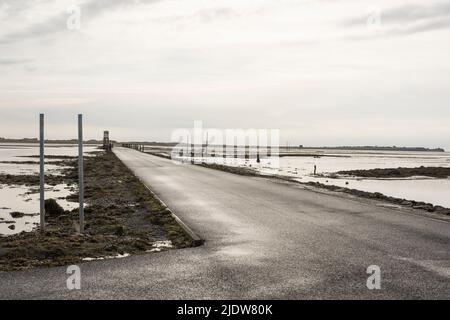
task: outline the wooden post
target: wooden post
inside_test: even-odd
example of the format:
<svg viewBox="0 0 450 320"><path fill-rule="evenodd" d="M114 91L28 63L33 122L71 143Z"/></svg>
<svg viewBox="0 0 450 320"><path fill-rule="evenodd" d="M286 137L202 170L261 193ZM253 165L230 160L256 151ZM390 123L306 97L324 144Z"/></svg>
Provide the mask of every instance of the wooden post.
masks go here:
<svg viewBox="0 0 450 320"><path fill-rule="evenodd" d="M314 165L314 175L316 175L316 171L317 167L318 166Z"/></svg>
<svg viewBox="0 0 450 320"><path fill-rule="evenodd" d="M40 114L40 126L39 124L40 130L39 138L40 146L40 229L43 233L45 230L45 167L44 142L45 144L44 137L44 114Z"/></svg>
<svg viewBox="0 0 450 320"><path fill-rule="evenodd" d="M208 143L209 137L209 133L207 130L206 135L205 151L206 156L208 159ZM203 159L203 154L202 157Z"/></svg>
<svg viewBox="0 0 450 320"><path fill-rule="evenodd" d="M260 163L260 147L258 143L257 148L257 163Z"/></svg>

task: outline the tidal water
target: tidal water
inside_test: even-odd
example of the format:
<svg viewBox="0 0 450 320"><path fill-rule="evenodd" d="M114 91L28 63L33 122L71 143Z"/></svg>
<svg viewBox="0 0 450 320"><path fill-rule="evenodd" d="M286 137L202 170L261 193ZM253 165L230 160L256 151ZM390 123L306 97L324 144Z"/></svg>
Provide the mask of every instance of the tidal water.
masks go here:
<svg viewBox="0 0 450 320"><path fill-rule="evenodd" d="M399 179L367 179L342 177L336 178L313 176L315 165L318 174L329 174L347 170L364 169L407 167L411 168L423 166L428 167L450 167L450 153L418 152L362 152L342 151L330 153L325 150L315 150L317 156L305 157L281 157L278 169L273 170L256 164L257 170L261 172L274 173L291 177L303 182L312 181L370 192L379 192L389 196L425 202L450 208L450 179L439 179L423 177L415 177ZM255 163L249 165L255 167Z"/></svg>
<svg viewBox="0 0 450 320"><path fill-rule="evenodd" d="M0 184L0 236L15 234L24 231L31 231L39 226L39 204L40 198L38 188L18 185L12 185ZM35 144L22 144L18 145L8 144L0 144L0 174L23 175L37 175L39 172L38 158L25 157L39 154L39 147ZM66 201L66 197L73 192L72 187L63 184L55 186L45 185L45 195L46 199L55 199L62 208L66 210L70 210L78 208L78 203ZM45 151L46 155L78 156L78 149L76 145L55 145L51 144L46 146ZM61 166L51 165L51 161L60 161L58 160L46 159L46 174L51 174L56 175L60 174ZM95 150L97 146L84 146L85 156L89 152ZM26 215L19 218L12 218L11 212L20 212ZM14 224L14 229L9 228ZM1 162L11 162L15 163L3 163ZM26 162L37 162L32 164Z"/></svg>
<svg viewBox="0 0 450 320"><path fill-rule="evenodd" d="M440 179L424 177L414 177L399 179L375 179L338 176L334 177L335 172L342 171L360 169L391 168L406 167L412 168L421 166L430 167L450 167L450 152L411 152L369 151L352 151L316 149L296 151L301 156L284 156L277 159L261 158L261 163L257 163L255 159L246 160L242 159L223 159L219 157L204 159L208 162L251 168L263 174L275 174L290 177L301 182L316 182L370 192L379 192L389 196L411 200L421 201L450 208L450 179ZM315 165L317 173L328 177L313 176Z"/></svg>

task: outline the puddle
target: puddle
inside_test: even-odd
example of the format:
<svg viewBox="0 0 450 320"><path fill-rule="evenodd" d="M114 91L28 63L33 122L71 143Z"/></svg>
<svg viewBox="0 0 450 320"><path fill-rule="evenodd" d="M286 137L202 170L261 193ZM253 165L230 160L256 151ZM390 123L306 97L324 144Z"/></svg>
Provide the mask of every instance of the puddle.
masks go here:
<svg viewBox="0 0 450 320"><path fill-rule="evenodd" d="M21 175L35 175L39 174L39 163L33 164L27 164L29 163L22 164L0 163L0 174ZM61 175L61 171L65 167L50 164L46 164L45 169L47 174ZM18 161L25 162L20 160Z"/></svg>
<svg viewBox="0 0 450 320"><path fill-rule="evenodd" d="M36 144L25 144L20 146L6 145L0 145L0 162L25 162L22 164L0 163L0 174L24 175L39 174L39 158L27 156L35 156L39 155L39 146ZM58 155L71 156L78 156L78 149L76 145L46 145L45 152L46 156L54 156ZM62 168L61 166L53 165L50 162L61 161L61 159L53 159L45 158L46 163L45 168L47 174L59 175ZM97 146L84 146L84 156L92 156L91 151L98 151ZM28 163L30 162L37 162L35 163Z"/></svg>
<svg viewBox="0 0 450 320"><path fill-rule="evenodd" d="M10 235L19 233L23 231L30 231L39 226L39 189L35 187L0 185L0 235ZM39 155L39 144L0 144L0 163L0 174L23 175L37 175L39 172L39 159L35 157L29 157ZM64 210L72 210L78 208L78 203L66 201L66 197L75 191L72 187L63 184L54 186L46 186L45 199L55 199ZM45 151L46 156L78 156L78 147L74 144L46 144ZM55 165L50 164L55 161L61 161L61 159L52 159L46 158L46 174L61 175L64 168L63 166ZM98 150L96 145L84 145L85 156L93 156L90 152ZM12 218L10 212L17 212L24 213L25 216L18 218ZM23 164L15 163L5 163L3 162L23 162Z"/></svg>
<svg viewBox="0 0 450 320"><path fill-rule="evenodd" d="M124 255L119 254L115 256L108 256L104 257L94 258L87 257L82 259L82 261L88 261L86 262L93 261L101 260L112 259L118 259L125 258L130 256L131 255L127 253L123 254Z"/></svg>
<svg viewBox="0 0 450 320"><path fill-rule="evenodd" d="M170 240L167 240L163 241L156 241L153 245L153 249L145 251L148 252L159 252L165 249L173 248L173 245L171 241Z"/></svg>
<svg viewBox="0 0 450 320"><path fill-rule="evenodd" d="M10 235L19 233L23 231L31 231L38 226L40 221L39 208L40 195L37 191L39 190L34 188L15 186L0 185L0 235ZM64 184L54 186L46 186L45 198L48 199L52 198L56 200L61 207L65 210L72 210L78 208L78 203L70 202L64 199L71 193L72 188ZM25 217L15 218L11 217L11 212L17 212L24 213ZM14 229L10 229L10 225L14 225ZM12 221L15 223L4 223Z"/></svg>

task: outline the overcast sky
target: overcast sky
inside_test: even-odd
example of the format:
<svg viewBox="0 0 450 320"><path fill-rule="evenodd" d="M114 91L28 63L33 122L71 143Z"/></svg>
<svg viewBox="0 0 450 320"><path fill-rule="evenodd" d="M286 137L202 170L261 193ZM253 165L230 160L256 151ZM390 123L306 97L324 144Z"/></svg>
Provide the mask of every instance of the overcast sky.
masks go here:
<svg viewBox="0 0 450 320"><path fill-rule="evenodd" d="M124 140L130 139L168 141L174 128L192 128L194 120L202 120L208 128L242 128L281 129L282 143L313 145L416 145L450 147L450 1L396 1L200 0L0 0L0 137L37 137L38 112L47 114L47 138L76 138L76 113L85 114L86 138L101 138L103 129L109 129L113 139ZM79 5L82 25L77 29L76 11L71 5Z"/></svg>

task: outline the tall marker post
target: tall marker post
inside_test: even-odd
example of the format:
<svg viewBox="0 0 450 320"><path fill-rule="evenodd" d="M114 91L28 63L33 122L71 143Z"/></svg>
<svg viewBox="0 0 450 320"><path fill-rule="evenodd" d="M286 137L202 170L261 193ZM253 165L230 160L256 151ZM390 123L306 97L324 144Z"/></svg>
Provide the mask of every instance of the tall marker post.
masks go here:
<svg viewBox="0 0 450 320"><path fill-rule="evenodd" d="M39 128L40 132L39 136L40 150L40 229L43 233L45 230L45 167L44 163L45 159L44 152L44 114L40 114L40 121Z"/></svg>
<svg viewBox="0 0 450 320"><path fill-rule="evenodd" d="M83 123L82 116L80 113L78 116L78 141L79 161L78 165L79 183L79 217L80 229L80 233L84 233L84 170L83 147Z"/></svg>

